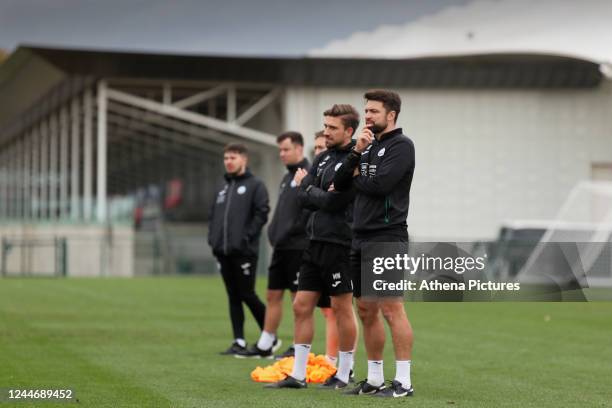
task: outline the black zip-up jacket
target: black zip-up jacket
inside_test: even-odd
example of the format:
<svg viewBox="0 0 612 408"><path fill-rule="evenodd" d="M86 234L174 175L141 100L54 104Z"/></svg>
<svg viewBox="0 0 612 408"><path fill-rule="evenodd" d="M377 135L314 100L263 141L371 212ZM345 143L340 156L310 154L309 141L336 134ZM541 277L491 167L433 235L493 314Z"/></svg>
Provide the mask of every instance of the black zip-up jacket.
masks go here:
<svg viewBox="0 0 612 408"><path fill-rule="evenodd" d="M287 172L280 183L279 196L272 220L268 227L268 237L271 244L276 249L305 249L308 241L306 234L305 225L310 212L301 207L298 197L298 189L293 179L297 169L302 168L306 170L310 170L310 165L308 160L304 158L300 163L287 166Z"/></svg>
<svg viewBox="0 0 612 408"><path fill-rule="evenodd" d="M353 141L344 148L335 148L327 150L316 157L308 174L302 181L298 194L303 207L313 211L309 217L306 228L308 238L313 241L330 242L350 247L352 236L351 229L353 200L355 195L354 191L350 186L343 192L328 190L333 181L335 173L354 145Z"/></svg>
<svg viewBox="0 0 612 408"><path fill-rule="evenodd" d="M356 194L353 212L353 230L356 236L366 236L374 234L407 235L407 219L410 195L410 191L415 165L415 151L413 142L403 134L401 128L397 128L380 136L378 140L374 139L371 145L361 154L352 150L336 173L334 180L335 188L339 191L346 191L352 187L356 189ZM353 178L353 170L359 165L359 175Z"/></svg>
<svg viewBox="0 0 612 408"><path fill-rule="evenodd" d="M242 175L238 176L224 174L226 182L223 188L218 192L210 213L208 241L215 255L228 255L237 254L254 256L258 254L260 236L262 228L267 221L269 210L269 202L268 193L263 182L255 176L248 170Z"/></svg>

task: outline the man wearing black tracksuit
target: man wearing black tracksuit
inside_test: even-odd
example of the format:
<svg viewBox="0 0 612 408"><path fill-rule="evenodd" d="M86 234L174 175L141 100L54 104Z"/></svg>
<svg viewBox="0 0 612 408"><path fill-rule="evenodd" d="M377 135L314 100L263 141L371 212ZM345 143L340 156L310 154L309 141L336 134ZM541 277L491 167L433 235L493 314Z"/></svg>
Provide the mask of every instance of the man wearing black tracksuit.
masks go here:
<svg viewBox="0 0 612 408"><path fill-rule="evenodd" d="M287 165L288 171L282 180L278 202L273 218L268 228L269 241L274 248L274 252L271 260L269 281L268 285L269 289L278 290L288 289L293 293L297 291L298 283L298 274L301 263L302 254L308 243L305 227L309 212L303 210L298 201L298 190L293 178L298 168L309 170L310 166L308 159L304 158L296 164Z"/></svg>
<svg viewBox="0 0 612 408"><path fill-rule="evenodd" d="M333 185L334 174L355 143L351 139L359 122L359 115L351 105L335 105L324 113L324 132L328 149L316 157L309 172L302 169L297 170L294 180L299 187L299 196L303 206L312 211L306 227L309 244L304 253L302 266L300 270L297 293L293 305L295 321L295 358L291 375L276 383L270 384L267 388L306 388L307 361L314 333L313 312L319 298L327 295L331 296L331 305L336 317L339 342L338 372L324 384L324 388L343 388L348 384L352 363L352 358L356 332L355 318L352 306L352 285L350 277L349 262L351 235L352 203L355 194L350 188L342 192L336 191Z"/></svg>
<svg viewBox="0 0 612 408"><path fill-rule="evenodd" d="M401 128L396 128L373 140L363 153L358 153L353 150L345 161L346 165L339 168L334 181L337 190L342 191L353 186L357 190L353 212L353 235L351 262L351 268L356 271L360 269L360 251L364 242L408 242L407 223L406 219L409 205L409 195L414 169L414 147L410 139L403 134ZM361 273L354 273L353 280L355 297L361 297ZM355 169L359 171L359 177L352 177Z"/></svg>
<svg viewBox="0 0 612 408"><path fill-rule="evenodd" d="M244 313L242 303L247 305L261 329L263 329L265 314L265 306L255 292L256 270L259 246L259 240L262 228L267 221L269 211L268 194L265 185L247 169L248 153L246 147L240 144L229 144L224 150L225 184L217 194L210 213L208 242L219 264L228 297L234 340L233 344L221 354L235 354L246 349L246 343L244 339Z"/></svg>
<svg viewBox="0 0 612 408"><path fill-rule="evenodd" d="M368 377L349 393L356 394L375 394L381 397L407 397L413 394L410 373L413 333L401 298L382 301L361 298L361 260L363 244L371 242L388 242L408 244L407 220L410 192L415 166L415 152L413 143L396 125L401 105L400 97L395 92L383 90L371 90L364 95L366 100L365 117L366 126L358 136L356 145L336 173L334 183L336 190L343 191L352 188L356 189L354 207L353 230L354 234L351 251L351 267L355 298L364 329L364 336L368 360ZM396 360L396 376L390 387L384 386L383 363L382 359L385 339L384 327L380 318L381 311L390 328L393 341Z"/></svg>
<svg viewBox="0 0 612 408"><path fill-rule="evenodd" d="M272 220L268 228L268 237L274 249L269 269L266 313L264 327L258 341L245 351L235 354L238 358L255 357L262 357L269 358L281 345L281 340L276 338L282 315L282 306L284 291L289 290L293 299L298 287L298 275L302 260L302 254L308 243L305 226L310 211L303 209L299 202L298 193L299 188L293 179L298 169L308 170L310 166L308 161L303 154L303 138L301 134L290 130L278 136L279 156L287 171L280 184L278 199ZM284 354L293 355L293 346Z"/></svg>

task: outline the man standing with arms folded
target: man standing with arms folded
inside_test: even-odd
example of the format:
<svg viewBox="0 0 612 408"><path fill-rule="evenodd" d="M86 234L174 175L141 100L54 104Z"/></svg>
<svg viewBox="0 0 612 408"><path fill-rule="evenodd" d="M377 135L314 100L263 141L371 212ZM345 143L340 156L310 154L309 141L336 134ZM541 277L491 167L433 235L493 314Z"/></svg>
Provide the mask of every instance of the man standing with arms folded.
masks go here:
<svg viewBox="0 0 612 408"><path fill-rule="evenodd" d="M349 381L356 330L355 320L352 305L352 285L349 274L349 256L351 236L350 226L352 202L355 195L350 188L343 192L339 192L334 189L332 181L335 173L354 144L351 139L359 123L359 115L352 105L335 105L324 113L324 131L328 150L317 156L309 172L298 170L294 179L300 187L299 195L304 207L313 211L309 218L306 230L310 241L305 253L299 276L298 289L293 305L295 321L295 359L291 375L276 383L266 386L270 388L306 388L306 367L314 332L313 312L320 296L331 295L331 305L338 323L339 345L338 372L326 382L322 387L333 389L346 387Z"/></svg>
<svg viewBox="0 0 612 408"><path fill-rule="evenodd" d="M263 329L266 308L255 292L256 270L261 230L267 221L269 211L268 194L264 183L254 176L247 167L248 157L247 148L241 144L234 143L226 146L224 150L224 165L226 170L224 187L218 192L210 213L208 241L219 264L228 297L230 314L234 338L232 345L225 351L221 353L230 355L246 350L246 342L244 338L244 319L243 302L247 305L261 329Z"/></svg>
<svg viewBox="0 0 612 408"><path fill-rule="evenodd" d="M321 296L317 305L325 318L326 324L326 358L332 365L337 366L337 360L339 344L336 318L331 307L331 300L329 296ZM326 138L322 130L316 132L314 135L314 155L316 156L327 150L326 142ZM358 324L356 320L356 328L355 345L353 350L356 350L358 341ZM354 380L352 370L350 380ZM292 352L290 356L294 356Z"/></svg>
<svg viewBox="0 0 612 408"><path fill-rule="evenodd" d="M364 242L391 242L408 243L407 220L410 190L415 166L415 152L413 143L396 125L401 106L400 97L395 92L384 90L372 90L365 93L365 127L359 135L356 144L336 173L333 183L337 191L347 191L353 187L356 191L354 207L353 238L351 252L351 271L359 314L363 324L365 344L368 357L368 377L347 394L375 394L382 397L405 397L413 395L410 373L412 354L413 332L401 298L382 301L361 299L361 252ZM385 387L382 362L385 339L384 326L379 316L381 312L389 325L393 342L396 360L396 375L390 387Z"/></svg>
<svg viewBox="0 0 612 408"><path fill-rule="evenodd" d="M237 358L258 357L271 358L281 344L276 335L282 316L282 302L285 289L289 290L293 299L298 287L298 273L301 265L303 252L308 242L305 229L305 225L308 212L303 210L298 200L298 187L294 179L297 169L310 169L308 160L304 158L303 149L304 142L301 133L289 131L282 134L277 137L281 162L286 166L287 172L281 181L279 196L273 217L268 229L268 235L270 242L274 249L269 270L267 297L267 304L264 328L257 343L248 349L236 354ZM286 354L292 353L290 348Z"/></svg>

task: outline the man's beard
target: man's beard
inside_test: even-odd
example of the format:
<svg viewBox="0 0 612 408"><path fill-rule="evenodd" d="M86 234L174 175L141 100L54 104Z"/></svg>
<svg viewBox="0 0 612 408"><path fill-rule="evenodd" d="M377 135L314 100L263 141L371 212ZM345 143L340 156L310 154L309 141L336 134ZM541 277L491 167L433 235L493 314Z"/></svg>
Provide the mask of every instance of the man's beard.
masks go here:
<svg viewBox="0 0 612 408"><path fill-rule="evenodd" d="M340 145L341 142L337 142L332 139L326 139L326 148L328 149L332 149Z"/></svg>
<svg viewBox="0 0 612 408"><path fill-rule="evenodd" d="M375 123L369 126L368 125L368 129L372 131L375 134L379 134L383 132L386 128L387 127L387 123L382 124L378 123Z"/></svg>

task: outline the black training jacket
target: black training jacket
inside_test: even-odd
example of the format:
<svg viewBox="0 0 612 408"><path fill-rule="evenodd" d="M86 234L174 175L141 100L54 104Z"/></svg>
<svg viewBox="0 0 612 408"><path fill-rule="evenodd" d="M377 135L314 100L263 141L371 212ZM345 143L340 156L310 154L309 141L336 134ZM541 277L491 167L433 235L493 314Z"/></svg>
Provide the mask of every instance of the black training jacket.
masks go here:
<svg viewBox="0 0 612 408"><path fill-rule="evenodd" d="M339 191L345 191L353 187L356 191L353 213L353 230L356 236L385 233L394 234L405 234L407 229L406 221L409 207L410 191L415 165L415 151L413 142L403 134L400 127L382 135L378 140L374 139L371 145L361 154L351 151L336 174L334 180L335 188ZM353 178L353 170L359 165L359 175Z"/></svg>
<svg viewBox="0 0 612 408"><path fill-rule="evenodd" d="M329 242L349 246L352 238L351 228L352 216L352 202L355 196L353 188L349 188L342 192L328 190L333 181L335 173L355 143L353 142L343 148L332 148L321 153L316 157L308 174L302 181L299 191L299 197L303 207L312 211L308 219L306 230L309 239L313 241Z"/></svg>
<svg viewBox="0 0 612 408"><path fill-rule="evenodd" d="M225 174L225 185L217 194L210 213L208 241L215 255L230 255L234 254L249 255L258 255L259 241L262 228L267 221L269 210L269 202L268 193L263 182L247 170L242 176L233 176Z"/></svg>
<svg viewBox="0 0 612 408"><path fill-rule="evenodd" d="M268 237L271 244L276 249L305 249L308 241L306 234L305 225L310 211L303 209L299 202L298 193L299 189L293 180L297 169L302 168L306 170L310 169L309 160L305 159L296 165L287 165L287 172L280 183L279 194L277 203L272 220L268 227Z"/></svg>

